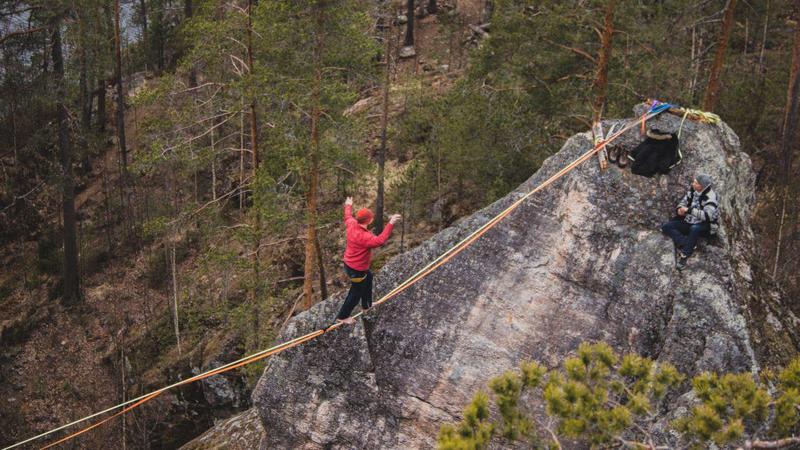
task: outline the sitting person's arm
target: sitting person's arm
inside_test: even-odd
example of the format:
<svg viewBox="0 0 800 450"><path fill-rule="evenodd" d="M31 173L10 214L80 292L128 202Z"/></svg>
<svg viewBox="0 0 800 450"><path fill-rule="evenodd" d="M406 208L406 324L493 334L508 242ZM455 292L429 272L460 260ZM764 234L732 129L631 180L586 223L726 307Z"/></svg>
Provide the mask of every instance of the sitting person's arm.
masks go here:
<svg viewBox="0 0 800 450"><path fill-rule="evenodd" d="M686 193L679 202L676 211L679 216L685 216L688 210L689 202L690 202L689 193Z"/></svg>

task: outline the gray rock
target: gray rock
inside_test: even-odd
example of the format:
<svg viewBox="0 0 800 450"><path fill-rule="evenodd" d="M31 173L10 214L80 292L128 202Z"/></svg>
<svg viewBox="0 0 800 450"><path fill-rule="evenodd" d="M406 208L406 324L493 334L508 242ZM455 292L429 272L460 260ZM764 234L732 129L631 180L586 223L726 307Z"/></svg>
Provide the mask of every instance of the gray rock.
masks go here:
<svg viewBox="0 0 800 450"><path fill-rule="evenodd" d="M215 412L220 413L224 410L239 411L244 407L249 406L243 379L234 372L228 372L219 375L203 379L200 383L204 399L213 408ZM239 354L242 349L238 349L239 341L233 337L226 336L218 338L221 342L213 341L208 345L206 351L210 349L211 353L202 367L192 367L192 374L196 375L212 368L220 367L226 363L231 355Z"/></svg>
<svg viewBox="0 0 800 450"><path fill-rule="evenodd" d="M250 450L257 447L263 435L263 430L256 410L252 408L240 414L220 422L207 432L181 447L181 450L206 450L215 449L238 450Z"/></svg>
<svg viewBox="0 0 800 450"><path fill-rule="evenodd" d="M404 46L400 48L399 53L399 57L404 59L414 57L416 54L414 46Z"/></svg>
<svg viewBox="0 0 800 450"><path fill-rule="evenodd" d="M375 308L353 327L342 327L270 359L252 397L265 431L259 448L432 448L441 423L456 421L476 390L484 388L489 379L532 358L555 367L583 341L606 341L620 352L635 351L660 361L670 361L688 375L706 370L755 371L759 366L746 319L748 298L755 295L748 256L754 243L749 221L754 198L754 176L748 156L740 151L738 138L726 124L708 125L687 121L682 132L684 161L667 176L648 179L613 166L601 173L594 158L522 205L463 252L396 297ZM376 276L375 297L379 298L591 147L591 136L585 132L570 138L560 152L545 161L541 169L512 193L446 229L413 250L391 259ZM713 175L722 206L722 230L715 242L702 244L683 273L675 272L671 241L660 233L659 225L668 218L696 170ZM279 342L330 325L343 298L340 293L292 319ZM681 118L663 113L652 124L663 130L676 130ZM641 140L637 128L624 136L619 145L633 146Z"/></svg>

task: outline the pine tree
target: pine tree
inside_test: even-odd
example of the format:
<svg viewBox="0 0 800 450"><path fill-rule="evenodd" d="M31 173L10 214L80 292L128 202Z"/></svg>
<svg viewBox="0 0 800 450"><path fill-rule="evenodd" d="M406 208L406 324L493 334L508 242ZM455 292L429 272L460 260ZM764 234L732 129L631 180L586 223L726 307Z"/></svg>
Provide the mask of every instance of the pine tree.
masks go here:
<svg viewBox="0 0 800 450"><path fill-rule="evenodd" d="M64 69L64 62L61 33L62 16L56 16L52 25L52 53L56 87L56 105L58 121L58 141L60 152L62 195L64 260L63 265L63 298L66 304L76 304L81 298L80 279L78 257L76 216L72 164L72 148L69 127Z"/></svg>
<svg viewBox="0 0 800 450"><path fill-rule="evenodd" d="M725 8L722 26L720 31L716 49L715 58L709 73L709 79L703 102L703 108L708 111L714 111L718 100L721 74L732 26L733 26L734 14L736 4L736 0L728 0Z"/></svg>
<svg viewBox="0 0 800 450"><path fill-rule="evenodd" d="M506 442L526 442L537 447L561 448L561 438L581 441L593 447L620 446L635 448L655 448L658 444L652 429L654 414L663 409L667 394L680 388L685 378L672 364L656 362L636 354L618 355L605 343L582 343L574 356L564 360L561 366L549 371L537 362L524 362L518 371L509 371L489 381L498 418L494 420L487 396L479 391L464 412L464 419L456 425L442 425L437 446L441 449L485 449L502 438ZM672 426L681 436L682 444L694 448L708 448L712 443L718 446L742 445L748 448L778 448L800 442L800 438L794 437L800 429L800 358L795 358L777 376L766 370L762 375L777 387L773 395L757 382L750 373L726 374L701 373L691 380L694 397L699 401L688 414L673 421ZM540 420L520 406L522 396L545 404L548 420Z"/></svg>
<svg viewBox="0 0 800 450"><path fill-rule="evenodd" d="M375 43L362 33L369 28L369 21L356 0L308 0L287 2L280 1L263 4L259 17L263 35L272 37L264 44L270 55L266 59L270 76L269 83L286 98L294 111L277 119L278 124L294 131L296 137L303 137L299 144L305 148L303 173L305 191L304 309L314 304L313 287L318 261L315 246L320 201L319 194L320 173L326 169L326 163L338 152L333 123L344 124L349 121L341 113L355 101L353 81L373 71L370 59L377 51ZM293 118L295 114L300 116L298 121Z"/></svg>

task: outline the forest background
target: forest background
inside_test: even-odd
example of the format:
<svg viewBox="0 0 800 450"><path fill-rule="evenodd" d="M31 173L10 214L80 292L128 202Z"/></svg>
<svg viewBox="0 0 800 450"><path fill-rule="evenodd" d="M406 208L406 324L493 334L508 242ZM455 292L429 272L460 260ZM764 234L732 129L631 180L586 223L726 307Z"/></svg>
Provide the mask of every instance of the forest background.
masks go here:
<svg viewBox="0 0 800 450"><path fill-rule="evenodd" d="M634 104L653 98L716 112L737 132L757 171L757 203L752 208L759 253L752 255L759 283L777 284L787 299L798 299L798 204L797 151L800 1L437 0L384 2L361 0L2 0L0 10L0 376L0 441L2 446L270 345L288 318L346 286L340 267L342 249L341 206L345 195L377 211L376 231L390 211L405 216L390 245L378 253L375 266L503 195L529 177L572 134L590 129L593 117L629 117ZM83 438L86 446L99 448L121 441L136 448L178 446L220 419L248 407L248 391L264 367L256 363L212 386L188 387ZM597 84L606 41L607 86ZM614 22L612 40L602 40L607 16Z"/></svg>

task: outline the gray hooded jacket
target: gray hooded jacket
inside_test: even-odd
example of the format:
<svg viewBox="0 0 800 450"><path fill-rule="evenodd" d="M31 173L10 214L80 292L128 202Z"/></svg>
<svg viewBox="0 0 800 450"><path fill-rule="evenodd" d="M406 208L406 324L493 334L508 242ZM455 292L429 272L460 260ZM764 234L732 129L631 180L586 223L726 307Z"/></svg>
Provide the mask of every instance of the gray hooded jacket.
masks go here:
<svg viewBox="0 0 800 450"><path fill-rule="evenodd" d="M716 229L716 225L719 219L719 210L717 196L715 192L708 185L703 191L698 192L690 188L678 204L678 208L685 207L689 209L684 218L685 222L692 224L696 224L704 222L710 223L712 227L712 231Z"/></svg>

